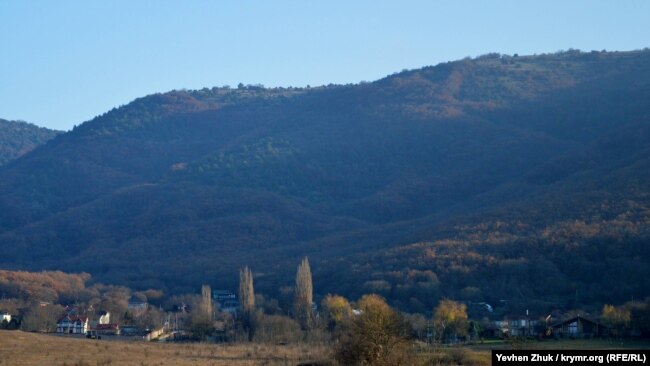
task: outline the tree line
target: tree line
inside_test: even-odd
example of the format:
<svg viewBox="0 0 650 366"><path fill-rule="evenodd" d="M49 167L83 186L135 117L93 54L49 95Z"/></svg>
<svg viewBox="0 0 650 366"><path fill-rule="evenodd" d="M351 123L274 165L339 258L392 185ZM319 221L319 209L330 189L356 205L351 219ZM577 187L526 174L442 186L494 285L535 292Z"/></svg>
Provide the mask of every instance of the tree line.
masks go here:
<svg viewBox="0 0 650 366"><path fill-rule="evenodd" d="M138 292L122 287L98 284L87 286L90 276L86 274L67 274L60 272L47 272L37 273L0 271L0 290L3 298L0 302L0 312L15 315L14 320L0 323L0 328L45 332L53 332L58 319L73 306L81 314L90 316L100 310L110 311L120 325L136 325L144 329L155 329L166 323L175 322L175 328L190 332L193 339L202 341L249 342L283 344L296 343L328 345L332 347L334 356L343 365L407 365L413 362L413 341L418 339L435 344L458 342L486 337L483 327L488 325L485 319L472 319L468 314L468 304L443 297L425 314L409 314L401 312L389 305L385 298L375 293L363 294L354 302L338 294L326 294L316 307L310 262L306 256L297 267L294 286L280 290L281 302L255 292L255 273L248 265L240 269L238 292L239 308L236 316L226 312L213 304L209 286L204 285L200 294L166 295L155 289ZM625 303L619 306L605 305L598 319L610 328L612 336L621 337L633 334L650 337L650 301ZM128 310L127 302L136 299L154 305L142 312ZM52 288L54 292L45 291L41 288Z"/></svg>

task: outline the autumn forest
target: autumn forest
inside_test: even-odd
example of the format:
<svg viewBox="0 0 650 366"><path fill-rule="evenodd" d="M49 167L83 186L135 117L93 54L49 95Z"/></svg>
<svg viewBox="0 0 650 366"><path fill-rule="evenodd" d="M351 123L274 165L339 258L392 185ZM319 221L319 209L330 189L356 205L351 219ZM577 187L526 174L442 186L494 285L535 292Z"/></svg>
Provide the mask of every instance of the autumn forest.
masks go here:
<svg viewBox="0 0 650 366"><path fill-rule="evenodd" d="M650 104L650 51L588 52L570 51L530 56L490 54L397 73L373 82L300 88L245 85L174 91L146 96L116 108L63 133L39 130L22 145L10 145L5 121L0 126L0 165L0 231L2 279L0 297L21 299L0 311L17 311L35 300L65 305L77 301L121 307L133 295L143 296L156 306L169 309L204 285L237 292L241 269L248 266L255 283L255 296L266 315L286 314L293 306L296 266L308 256L313 278L313 300L319 307L329 294L354 302L375 293L370 306L431 317L434 309L447 300L463 304L470 319L497 318L529 311L541 316L556 311L564 313L579 310L601 317L604 305L627 308L650 295ZM29 273L39 277L35 288Z"/></svg>

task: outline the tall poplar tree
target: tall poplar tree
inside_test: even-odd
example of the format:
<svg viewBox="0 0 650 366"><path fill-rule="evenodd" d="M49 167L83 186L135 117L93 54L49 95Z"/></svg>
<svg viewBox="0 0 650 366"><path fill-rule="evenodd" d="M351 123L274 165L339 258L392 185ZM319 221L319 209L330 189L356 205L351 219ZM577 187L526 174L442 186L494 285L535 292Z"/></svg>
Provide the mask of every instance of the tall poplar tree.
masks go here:
<svg viewBox="0 0 650 366"><path fill-rule="evenodd" d="M249 337L251 341L254 333L254 323L255 299L253 283L253 276L251 271L247 266L240 270L239 297L241 312L241 317L244 328L248 331Z"/></svg>
<svg viewBox="0 0 650 366"><path fill-rule="evenodd" d="M202 292L201 309L205 316L211 321L213 320L213 307L211 287L204 284L202 287Z"/></svg>
<svg viewBox="0 0 650 366"><path fill-rule="evenodd" d="M253 278L251 270L247 266L240 270L239 297L240 304L243 314L249 314L254 311L255 301L254 289L253 284Z"/></svg>
<svg viewBox="0 0 650 366"><path fill-rule="evenodd" d="M307 330L311 327L312 317L312 311L313 291L311 271L308 259L306 256L298 267L296 278L296 282L294 294L294 314L301 326L303 330Z"/></svg>

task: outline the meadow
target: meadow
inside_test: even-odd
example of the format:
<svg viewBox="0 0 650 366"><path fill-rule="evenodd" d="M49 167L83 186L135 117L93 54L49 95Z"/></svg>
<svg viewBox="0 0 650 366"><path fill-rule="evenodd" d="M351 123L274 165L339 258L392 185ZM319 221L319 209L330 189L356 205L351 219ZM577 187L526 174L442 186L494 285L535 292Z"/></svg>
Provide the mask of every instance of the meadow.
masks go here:
<svg viewBox="0 0 650 366"><path fill-rule="evenodd" d="M160 343L114 339L95 340L16 331L0 331L0 365L45 365L70 366L135 365L139 366L170 365L204 365L208 366L233 365L335 365L330 348L324 345L309 345L305 344L283 345L252 343L224 344L194 343ZM550 340L513 343L499 340L464 346L433 347L418 343L412 362L416 365L490 365L491 349L650 349L650 340L591 339L591 340Z"/></svg>
<svg viewBox="0 0 650 366"><path fill-rule="evenodd" d="M639 340L608 338L610 339L574 339L552 340L533 340L525 341L489 340L481 343L462 346L434 347L423 345L417 346L416 359L416 364L429 366L438 365L463 365L486 366L491 365L491 350L523 349L538 350L579 350L602 349L650 349L650 340L637 339Z"/></svg>
<svg viewBox="0 0 650 366"><path fill-rule="evenodd" d="M331 359L330 350L324 346L306 345L270 345L253 343L247 344L168 343L152 343L140 341L105 340L94 340L15 331L0 331L0 365L104 366L111 365L135 365L139 366L170 365L199 365L210 366L233 365L270 365L327 364L326 360Z"/></svg>

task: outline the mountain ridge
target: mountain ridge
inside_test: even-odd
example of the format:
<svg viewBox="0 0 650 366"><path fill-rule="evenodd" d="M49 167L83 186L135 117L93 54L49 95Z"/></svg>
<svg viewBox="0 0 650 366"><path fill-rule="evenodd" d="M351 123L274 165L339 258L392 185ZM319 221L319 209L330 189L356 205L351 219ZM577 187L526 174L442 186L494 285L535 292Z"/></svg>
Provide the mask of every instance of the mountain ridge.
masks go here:
<svg viewBox="0 0 650 366"><path fill-rule="evenodd" d="M237 268L249 264L257 271L262 292L274 293L293 262L304 255L314 254L315 281L325 291L351 294L373 289L407 309L419 312L440 296L461 297L461 290L470 286L482 290L484 300L493 283L470 273L490 273L477 269L456 274L449 265L473 260L465 255L480 249L477 260L490 257L498 263L518 260L515 248L520 244L527 259L521 265L525 272L551 262L567 285L555 292L529 276L505 280L524 288L533 282L547 292L520 291L535 301L547 296L563 306L576 302L567 294L588 282L556 257L565 250L542 255L539 250L553 248L554 239L572 231L580 253L589 254L591 268L604 268L584 244L597 239L621 247L621 257L648 258L641 246L624 241L646 241L648 166L650 109L645 102L650 96L650 51L614 53L570 53L517 57L490 55L401 72L371 83L298 89L248 86L172 92L143 97L83 124L23 157L20 161L0 169L0 239L16 249L0 261L5 268L83 270L102 281L181 291L204 281L227 287L236 281ZM422 285L390 273L406 269L438 273L439 283ZM626 277L622 272L592 284L594 296L583 300L590 304L609 300L604 288ZM441 261L425 253L442 248L455 256ZM641 296L650 285L642 280L632 293ZM356 277L347 281L339 274L353 270ZM505 294L508 288L500 284L493 296ZM649 267L635 259L643 275ZM171 273L159 273L155 269L163 264ZM401 257L401 253L416 253L413 258ZM392 263L393 269L382 268L382 263ZM443 243L460 242L456 248Z"/></svg>
<svg viewBox="0 0 650 366"><path fill-rule="evenodd" d="M24 155L40 145L45 143L61 133L61 131L52 130L22 121L11 121L0 118L0 166L8 163Z"/></svg>

